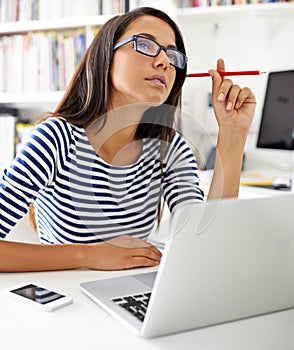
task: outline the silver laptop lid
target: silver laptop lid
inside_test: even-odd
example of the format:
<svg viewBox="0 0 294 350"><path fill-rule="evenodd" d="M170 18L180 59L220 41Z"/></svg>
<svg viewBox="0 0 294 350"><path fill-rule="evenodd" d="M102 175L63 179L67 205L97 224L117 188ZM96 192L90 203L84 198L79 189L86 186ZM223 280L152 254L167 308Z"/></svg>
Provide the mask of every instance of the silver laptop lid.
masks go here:
<svg viewBox="0 0 294 350"><path fill-rule="evenodd" d="M279 196L246 200L231 200L213 201L179 209L174 215L171 232L172 238L169 242L158 272L149 306L143 326L142 335L148 337L171 333L215 324L294 307L294 194L284 194Z"/></svg>

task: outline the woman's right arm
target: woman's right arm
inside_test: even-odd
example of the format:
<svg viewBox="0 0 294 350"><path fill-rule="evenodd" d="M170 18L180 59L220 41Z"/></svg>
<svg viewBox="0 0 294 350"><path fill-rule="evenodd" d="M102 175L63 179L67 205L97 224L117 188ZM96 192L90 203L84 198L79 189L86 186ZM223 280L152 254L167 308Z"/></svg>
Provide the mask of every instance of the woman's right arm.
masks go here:
<svg viewBox="0 0 294 350"><path fill-rule="evenodd" d="M54 141L58 135L59 129L62 128L64 139L68 138L68 132L62 123L49 121L35 129L29 141L15 160L10 168L9 173L5 173L0 184L0 271L4 272L29 271L41 271L86 268L104 270L113 270L144 266L156 266L160 260L161 254L157 249L144 241L133 237L123 236L98 244L58 244L51 245L20 243L1 240L7 236L13 227L27 211L29 205L37 195L39 190L46 186L54 173L54 166L58 151L53 147L58 143ZM37 170L30 159L37 159L43 153L49 154L45 162L41 156ZM51 140L52 147L48 147L48 140Z"/></svg>
<svg viewBox="0 0 294 350"><path fill-rule="evenodd" d="M48 185L52 179L54 175L57 153L58 128L63 126L60 122L45 121L47 123L40 124L36 127L26 143L18 153L8 169L5 170L0 178L0 238L4 239L21 218L26 214L31 203L37 198L39 191ZM66 131L64 126L63 134L66 135ZM66 143L66 137L64 137L64 143Z"/></svg>
<svg viewBox="0 0 294 350"><path fill-rule="evenodd" d="M0 241L0 272L18 272L41 271L60 270L86 268L96 270L117 270L128 269L138 267L157 266L161 258L161 253L157 248L146 242L140 239L128 236L123 236L112 239L106 242L94 244L60 244L50 245L23 243L8 241Z"/></svg>

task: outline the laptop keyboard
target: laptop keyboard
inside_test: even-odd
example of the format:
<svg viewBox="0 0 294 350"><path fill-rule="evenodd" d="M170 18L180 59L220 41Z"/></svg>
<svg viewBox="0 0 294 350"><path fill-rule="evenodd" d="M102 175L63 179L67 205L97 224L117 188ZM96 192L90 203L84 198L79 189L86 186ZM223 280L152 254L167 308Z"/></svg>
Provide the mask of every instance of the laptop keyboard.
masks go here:
<svg viewBox="0 0 294 350"><path fill-rule="evenodd" d="M145 317L149 301L151 296L151 292L147 292L149 293L145 293L132 295L116 298L113 298L112 301L116 303L118 305L131 313L141 321L143 321Z"/></svg>

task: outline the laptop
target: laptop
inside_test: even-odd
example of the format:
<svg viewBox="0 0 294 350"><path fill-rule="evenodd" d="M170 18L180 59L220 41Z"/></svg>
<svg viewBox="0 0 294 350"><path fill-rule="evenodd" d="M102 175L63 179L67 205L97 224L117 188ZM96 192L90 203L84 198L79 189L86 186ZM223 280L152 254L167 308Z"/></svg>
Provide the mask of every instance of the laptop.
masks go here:
<svg viewBox="0 0 294 350"><path fill-rule="evenodd" d="M294 193L285 193L277 196L242 200L234 199L227 199L180 207L173 215L169 234L158 271L143 273L112 278L81 283L81 290L95 302L120 321L143 337L150 338L204 327L286 309L294 307Z"/></svg>

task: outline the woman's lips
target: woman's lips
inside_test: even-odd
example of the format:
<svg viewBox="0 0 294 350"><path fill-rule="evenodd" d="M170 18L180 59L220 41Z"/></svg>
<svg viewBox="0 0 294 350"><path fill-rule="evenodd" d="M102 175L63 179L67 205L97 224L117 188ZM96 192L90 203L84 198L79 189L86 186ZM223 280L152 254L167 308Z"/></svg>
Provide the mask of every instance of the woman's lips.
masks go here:
<svg viewBox="0 0 294 350"><path fill-rule="evenodd" d="M159 75L153 75L145 79L151 82L156 86L161 87L166 87L166 80L165 76Z"/></svg>

